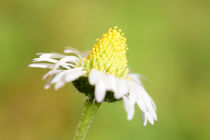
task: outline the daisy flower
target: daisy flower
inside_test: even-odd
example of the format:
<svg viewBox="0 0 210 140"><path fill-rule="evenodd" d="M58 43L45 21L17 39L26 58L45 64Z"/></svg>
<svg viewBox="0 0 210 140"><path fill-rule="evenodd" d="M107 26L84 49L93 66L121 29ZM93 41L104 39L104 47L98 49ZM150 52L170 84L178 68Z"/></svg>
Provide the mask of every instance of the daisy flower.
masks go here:
<svg viewBox="0 0 210 140"><path fill-rule="evenodd" d="M115 26L113 29L111 28L105 33L104 33L100 39L97 39L97 42L89 53L87 57L84 57L80 52L75 49L71 48L66 48L64 51L65 54L53 53L38 53L38 58L33 59L33 64L30 64L29 67L51 69L44 75L43 79L47 79L47 82L45 86L47 90L53 83L56 90L62 87L67 83L72 82L75 87L89 98L93 99L96 103L107 102L114 102L120 100L124 101L124 106L127 113L127 119L130 120L133 118L135 110L135 104L137 104L140 109L142 113L142 119L144 126L149 122L153 125L155 120L157 120L156 109L155 103L152 99L148 94L139 79L139 75L137 74L130 73L127 64L126 52L128 48L127 49L126 39L123 32Z"/></svg>

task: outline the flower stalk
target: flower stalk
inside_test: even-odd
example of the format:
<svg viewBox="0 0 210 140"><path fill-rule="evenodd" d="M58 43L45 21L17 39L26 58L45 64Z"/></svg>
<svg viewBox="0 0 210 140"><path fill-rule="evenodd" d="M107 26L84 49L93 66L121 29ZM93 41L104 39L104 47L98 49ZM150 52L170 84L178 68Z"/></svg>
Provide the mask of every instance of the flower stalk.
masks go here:
<svg viewBox="0 0 210 140"><path fill-rule="evenodd" d="M93 122L96 115L96 113L101 103L97 103L95 100L95 99L88 98L85 100L84 107L84 113L83 111L82 116L79 123L73 139L74 140L84 140L88 131L90 127Z"/></svg>

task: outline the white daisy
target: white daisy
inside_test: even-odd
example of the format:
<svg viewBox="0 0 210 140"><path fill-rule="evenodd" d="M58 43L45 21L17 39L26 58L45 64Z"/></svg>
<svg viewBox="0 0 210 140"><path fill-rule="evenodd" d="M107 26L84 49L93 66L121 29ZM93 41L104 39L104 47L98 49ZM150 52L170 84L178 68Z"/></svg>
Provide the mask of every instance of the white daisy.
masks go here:
<svg viewBox="0 0 210 140"><path fill-rule="evenodd" d="M99 103L104 101L111 102L119 100L123 100L125 109L127 113L127 119L130 120L134 117L135 105L136 103L142 112L142 120L145 127L148 121L152 124L157 120L156 109L155 103L152 99L147 93L142 84L139 78L138 74L129 73L129 69L127 67L127 61L126 54L127 48L126 39L121 32L121 30L116 27L114 29L110 28L107 33L103 34L100 40L97 38L97 42L86 58L83 58L81 54L76 50L72 48L68 48L63 51L69 55L65 55L56 53L38 53L39 57L32 60L34 63L29 65L29 67L42 68L47 68L51 70L44 75L43 79L48 78L47 83L44 88L48 89L53 84L55 84L55 88L56 90L60 88L69 82L73 82L74 86L80 91L86 94L88 97L93 98Z"/></svg>

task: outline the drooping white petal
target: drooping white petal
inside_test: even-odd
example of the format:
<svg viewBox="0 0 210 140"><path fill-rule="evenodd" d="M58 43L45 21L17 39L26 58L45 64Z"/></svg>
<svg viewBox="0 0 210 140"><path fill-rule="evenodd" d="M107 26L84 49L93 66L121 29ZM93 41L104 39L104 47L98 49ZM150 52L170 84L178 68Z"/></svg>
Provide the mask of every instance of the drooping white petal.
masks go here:
<svg viewBox="0 0 210 140"><path fill-rule="evenodd" d="M91 85L95 85L98 81L100 78L101 73L97 70L96 69L92 69L89 74L88 80L89 78L89 82Z"/></svg>
<svg viewBox="0 0 210 140"><path fill-rule="evenodd" d="M77 79L87 73L87 72L83 70L81 71L76 71L72 73L67 73L64 78L65 81L67 82L71 82Z"/></svg>
<svg viewBox="0 0 210 140"><path fill-rule="evenodd" d="M148 99L151 103L154 110L155 109L156 111L157 108L155 104L155 103L151 97L146 91L145 89L145 91Z"/></svg>
<svg viewBox="0 0 210 140"><path fill-rule="evenodd" d="M66 56L58 53L38 53L36 54L40 56L40 58L63 58L61 57Z"/></svg>
<svg viewBox="0 0 210 140"><path fill-rule="evenodd" d="M66 56L62 58L59 62L61 64L68 62L72 62L76 64L77 63L79 62L79 58L75 56Z"/></svg>
<svg viewBox="0 0 210 140"><path fill-rule="evenodd" d="M125 79L121 79L121 87L122 89L121 90L123 95L127 94L128 92L128 87L127 80Z"/></svg>
<svg viewBox="0 0 210 140"><path fill-rule="evenodd" d="M106 90L105 83L103 80L104 79L101 79L96 83L95 88L95 97L96 101L100 103L101 102L104 100L106 94Z"/></svg>
<svg viewBox="0 0 210 140"><path fill-rule="evenodd" d="M129 99L130 98L125 96L123 97L124 105L125 109L127 113L127 119L130 120L132 119L134 115L135 109L134 103Z"/></svg>
<svg viewBox="0 0 210 140"><path fill-rule="evenodd" d="M129 87L129 91L130 95L136 96L135 97L135 101L136 99L137 104L142 111L146 111L147 109L146 105L145 104L144 98L142 98L141 93L139 90L139 89L138 85L131 81L128 82Z"/></svg>
<svg viewBox="0 0 210 140"><path fill-rule="evenodd" d="M129 110L128 113L127 118L128 120L132 120L134 116L135 110L135 106L133 105L131 105Z"/></svg>
<svg viewBox="0 0 210 140"><path fill-rule="evenodd" d="M75 53L73 50L69 49L65 49L64 52L65 53Z"/></svg>
<svg viewBox="0 0 210 140"><path fill-rule="evenodd" d="M155 103L154 102L150 96L149 96L141 83L141 81L137 79L133 79L138 77L131 78L130 76L131 80L126 81L128 88L128 92L130 93L123 97L123 99L124 103L128 118L128 119L132 119L132 115L131 115L133 112L134 107L135 109L135 104L136 102L142 112L142 120L144 125L146 125L148 120L151 124L154 124L154 121L157 120L156 109ZM136 74L135 76L137 76Z"/></svg>
<svg viewBox="0 0 210 140"><path fill-rule="evenodd" d="M152 119L149 119L149 118L153 118L155 120L157 120L157 117L155 109L153 106L151 101L150 98L149 99L145 90L142 90L141 95L139 94L138 93L139 97L138 99L140 100L141 97L141 101L144 102L145 108L146 106L147 118L149 116L148 121L149 120L151 123L152 121ZM142 111L144 111L143 109ZM144 94L146 95L143 95Z"/></svg>
<svg viewBox="0 0 210 140"><path fill-rule="evenodd" d="M122 98L121 85L121 80L116 78L115 79L115 83L116 85L114 86L117 86L112 89L114 92L114 96L117 100L118 99ZM108 80L108 82L109 82L109 81Z"/></svg>
<svg viewBox="0 0 210 140"><path fill-rule="evenodd" d="M140 98L144 99L145 104L147 108L147 109L151 115L156 121L157 119L157 117L155 109L153 105L154 102L153 101L147 93L143 87L139 86L140 90L139 88L140 93L139 91L140 94L138 95L143 96Z"/></svg>
<svg viewBox="0 0 210 140"><path fill-rule="evenodd" d="M45 89L49 89L51 86L51 81L54 77L54 75L51 75L47 80L47 81L44 87Z"/></svg>
<svg viewBox="0 0 210 140"><path fill-rule="evenodd" d="M77 55L66 56L61 54L55 53L38 53L39 57L38 58L34 58L33 61L34 62L47 62L56 64L50 69L60 69L64 68L68 70L68 69L73 68L79 63L83 65L83 60L80 58L82 58L80 54L75 52L76 51L72 51ZM43 66L40 66L41 68L45 68L44 64ZM31 65L34 67L38 66L39 65Z"/></svg>
<svg viewBox="0 0 210 140"><path fill-rule="evenodd" d="M145 117L153 126L154 122L154 119L150 113L148 112L145 113Z"/></svg>
<svg viewBox="0 0 210 140"><path fill-rule="evenodd" d="M74 80L74 78L78 78L77 75L78 77L77 72L79 72L84 68L82 67L77 67L77 68L66 70L63 71L57 74L51 82L53 84L61 80L67 80L63 78L66 77L68 77L66 78L70 80L71 75ZM70 81L65 81L68 82ZM76 77L75 76L76 74Z"/></svg>
<svg viewBox="0 0 210 140"><path fill-rule="evenodd" d="M51 84L57 83L57 82L61 81L64 76L67 73L67 71L63 71L59 73L53 78L53 80L51 81ZM69 70L68 70L69 71Z"/></svg>
<svg viewBox="0 0 210 140"><path fill-rule="evenodd" d="M48 83L49 84L45 84L44 89L49 89L50 88L50 84Z"/></svg>
<svg viewBox="0 0 210 140"><path fill-rule="evenodd" d="M53 63L57 63L58 60L57 60L50 58L44 58L38 57L40 58L35 58L34 57L33 62L40 62L44 61Z"/></svg>
<svg viewBox="0 0 210 140"><path fill-rule="evenodd" d="M144 126L146 126L147 122L147 119L144 112L142 112L142 121Z"/></svg>
<svg viewBox="0 0 210 140"><path fill-rule="evenodd" d="M122 97L128 93L127 81L126 83L127 80L123 79L118 79L116 80L117 88L113 91L115 91L114 94L115 98L117 99L121 99Z"/></svg>
<svg viewBox="0 0 210 140"><path fill-rule="evenodd" d="M54 86L55 90L57 90L65 85L65 82L61 80L62 81L59 81L55 83L55 88Z"/></svg>
<svg viewBox="0 0 210 140"><path fill-rule="evenodd" d="M150 96L152 104L155 110L157 110L156 104L155 103L151 97Z"/></svg>
<svg viewBox="0 0 210 140"><path fill-rule="evenodd" d="M52 70L48 72L44 75L42 79L44 80L45 79L49 76L52 75L56 74L62 71L60 70L52 69Z"/></svg>
<svg viewBox="0 0 210 140"><path fill-rule="evenodd" d="M157 116L156 112L154 108L151 108L149 111L154 120L157 120Z"/></svg>
<svg viewBox="0 0 210 140"><path fill-rule="evenodd" d="M34 63L27 66L30 66L28 67L39 68L48 68L52 69L55 65L56 64L43 63Z"/></svg>
<svg viewBox="0 0 210 140"><path fill-rule="evenodd" d="M61 59L56 63L55 68L55 69L59 69L60 67L61 66L67 69L69 69L69 66L65 64L73 58L70 57L65 57ZM77 64L75 63L73 66L74 66Z"/></svg>
<svg viewBox="0 0 210 140"><path fill-rule="evenodd" d="M39 57L34 59L33 58L33 62L40 62L44 61L44 63L38 63L30 64L29 67L44 68L48 68L52 69L43 76L43 79L45 79L48 77L49 77L47 82L45 86L45 89L47 89L52 85L50 84L55 84L55 88L56 90L60 88L66 84L64 83L70 82L75 80L86 73L86 72L82 66L83 66L83 62L82 58L80 54L77 50L73 49L71 49L71 53L73 53L69 56L63 55L64 54L52 53L38 53ZM82 67L78 67L78 65L80 66Z"/></svg>
<svg viewBox="0 0 210 140"><path fill-rule="evenodd" d="M123 99L124 103L124 107L127 113L129 111L130 107L129 101L127 96L124 96Z"/></svg>
<svg viewBox="0 0 210 140"><path fill-rule="evenodd" d="M134 73L127 75L134 81L141 85L142 85L141 81L139 79L139 74L134 74L136 73L132 74Z"/></svg>
<svg viewBox="0 0 210 140"><path fill-rule="evenodd" d="M117 86L117 82L115 76L114 76L110 74L108 74L106 80L106 86L107 90L109 90L115 92L116 91L118 87Z"/></svg>
<svg viewBox="0 0 210 140"><path fill-rule="evenodd" d="M70 47L66 47L64 51L64 53L71 54L69 53L75 54L79 57L82 64L83 66L84 62L82 58L82 54L76 49Z"/></svg>
<svg viewBox="0 0 210 140"><path fill-rule="evenodd" d="M71 69L68 67L72 67L72 68L76 67L75 64L67 63L63 63L63 65L61 65L67 69Z"/></svg>
<svg viewBox="0 0 210 140"><path fill-rule="evenodd" d="M68 53L67 54L71 53L76 54L76 55L81 56L81 54L77 49L69 47L67 47L64 49L64 53Z"/></svg>
<svg viewBox="0 0 210 140"><path fill-rule="evenodd" d="M121 79L114 76L110 74L105 74L105 73L95 69L92 69L89 74L89 82L91 85L95 85L95 88L101 79L102 79L103 83L103 87L105 90L104 94L105 93L107 92L105 91L112 91L114 93L114 97L117 99L121 99L123 96L124 95L128 93L128 90L127 86L126 81L125 79ZM98 84L101 86L100 84L102 83ZM101 97L103 97L102 95Z"/></svg>

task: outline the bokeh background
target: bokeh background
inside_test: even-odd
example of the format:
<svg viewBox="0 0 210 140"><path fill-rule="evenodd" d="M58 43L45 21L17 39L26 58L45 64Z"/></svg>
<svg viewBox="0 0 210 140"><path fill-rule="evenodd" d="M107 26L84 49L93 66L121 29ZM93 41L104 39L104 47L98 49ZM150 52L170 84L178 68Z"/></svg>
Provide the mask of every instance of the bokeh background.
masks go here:
<svg viewBox="0 0 210 140"><path fill-rule="evenodd" d="M148 125L144 128L141 121L140 109L136 108L135 118L131 121L127 121L122 101L112 104L104 103L99 110L95 121L87 136L87 140L149 140L153 139L168 140L205 140L210 139L210 36L210 1L206 0L178 0L174 1L160 0L138 0L134 1L130 0L105 0L101 1L95 0L36 0L32 1L26 0L4 0L0 2L0 58L1 62L0 67L0 140L71 140L81 115L84 96L81 94L70 84L55 92L53 88L47 91L43 89L45 82L41 80L42 76L48 71L39 69L31 69L26 66L31 62L37 52L63 52L64 47L71 46L82 51L90 50L96 41L96 38L101 36L108 28L116 25L123 29L128 40L128 50L127 54L129 66L132 68L133 72L139 73L145 76L147 80L143 81L146 88L157 104L158 110L158 120L154 126Z"/></svg>

